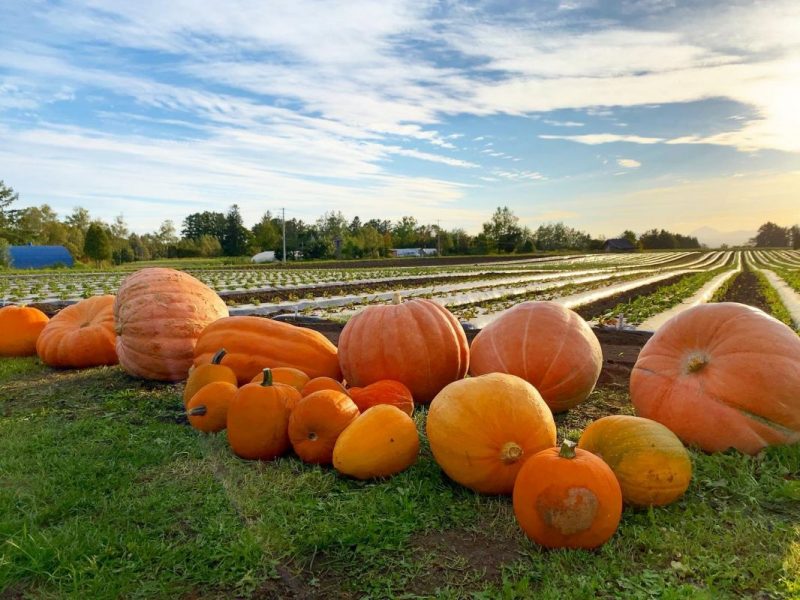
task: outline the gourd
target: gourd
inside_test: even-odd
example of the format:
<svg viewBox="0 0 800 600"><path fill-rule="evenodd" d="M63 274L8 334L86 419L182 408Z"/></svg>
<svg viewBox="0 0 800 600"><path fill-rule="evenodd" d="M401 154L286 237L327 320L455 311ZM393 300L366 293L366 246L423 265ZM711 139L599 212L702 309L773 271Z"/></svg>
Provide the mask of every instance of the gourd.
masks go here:
<svg viewBox="0 0 800 600"><path fill-rule="evenodd" d="M509 373L521 377L534 385L554 413L565 411L583 402L594 388L601 372L603 361L600 343L588 324L576 313L554 302L546 301L534 301L519 304L507 310L478 333L470 349L470 374L477 375L493 372Z"/></svg>
<svg viewBox="0 0 800 600"><path fill-rule="evenodd" d="M465 333L458 321L446 308L430 300L418 299L402 302L397 294L392 305L368 306L348 321L339 337L339 359L344 377L350 386L363 387L381 380L389 379L401 382L408 387L417 403L429 403L437 393L449 383L463 378L469 367L469 349Z"/></svg>
<svg viewBox="0 0 800 600"><path fill-rule="evenodd" d="M431 402L427 418L426 428L431 450L437 463L451 479L475 491L488 494L510 494L520 468L525 460L534 454L556 444L556 426L551 412L538 392L531 384L516 376L500 373L493 373L450 383Z"/></svg>
<svg viewBox="0 0 800 600"><path fill-rule="evenodd" d="M784 324L756 308L736 303L711 303L697 306L683 311L662 325L643 347L632 371L630 382L630 393L637 415L660 422L674 432L685 444L697 446L708 453L734 448L746 454L755 454L769 445L791 444L800 440L800 337Z"/></svg>
<svg viewBox="0 0 800 600"><path fill-rule="evenodd" d="M521 468L513 490L513 506L516 518L524 533L536 543L549 548L596 548L610 539L619 525L622 511L622 493L618 481L610 468L603 460L589 452L574 447L574 443L565 441L560 448L549 448L529 458Z"/></svg>

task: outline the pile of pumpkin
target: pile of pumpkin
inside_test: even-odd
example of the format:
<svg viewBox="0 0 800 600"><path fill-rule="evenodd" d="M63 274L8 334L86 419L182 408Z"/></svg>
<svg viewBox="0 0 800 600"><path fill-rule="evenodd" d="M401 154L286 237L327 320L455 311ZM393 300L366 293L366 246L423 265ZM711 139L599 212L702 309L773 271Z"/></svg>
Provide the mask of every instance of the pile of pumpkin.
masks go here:
<svg viewBox="0 0 800 600"><path fill-rule="evenodd" d="M229 317L224 304L212 290L183 272L157 268L140 270L124 280L116 297L93 298L65 309L47 324L18 307L0 308L0 355L37 352L44 362L54 367L81 367L118 362L130 375L165 381L187 380L183 395L190 423L207 432L226 428L232 451L247 459L271 459L292 448L303 461L332 465L343 474L359 478L387 477L415 463L420 442L412 417L415 403L429 405L425 427L433 457L451 479L482 494L513 494L514 511L525 534L546 547L596 547L609 539L617 528L624 503L634 507L667 505L681 497L691 481L691 460L684 443L710 453L733 448L753 455L769 445L800 441L800 338L789 328L759 310L733 303L701 305L684 311L662 327L643 347L632 373L629 394L638 416L607 416L588 425L577 443L557 444L553 415L583 403L596 385L603 361L600 345L592 330L577 314L552 302L525 302L506 311L477 335L470 347L458 320L442 306L422 299L365 308L345 325L337 348L318 332L259 317Z"/></svg>

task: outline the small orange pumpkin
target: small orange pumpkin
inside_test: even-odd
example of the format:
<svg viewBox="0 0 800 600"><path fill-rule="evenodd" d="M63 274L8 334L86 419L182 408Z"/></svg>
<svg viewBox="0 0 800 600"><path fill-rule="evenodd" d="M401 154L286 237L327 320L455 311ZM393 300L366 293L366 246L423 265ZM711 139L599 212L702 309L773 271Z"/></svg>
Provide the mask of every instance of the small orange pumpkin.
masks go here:
<svg viewBox="0 0 800 600"><path fill-rule="evenodd" d="M649 419L626 415L611 415L590 423L581 436L578 447L602 458L610 467L619 481L624 501L632 506L660 506L669 504L680 498L689 486L692 475L692 463L688 452L676 435L663 425Z"/></svg>
<svg viewBox="0 0 800 600"><path fill-rule="evenodd" d="M191 426L201 431L212 433L226 429L228 408L232 399L238 392L236 385L223 381L214 381L201 388L189 401L186 407L187 416Z"/></svg>
<svg viewBox="0 0 800 600"><path fill-rule="evenodd" d="M473 341L470 350L470 374L477 375L494 372L502 372L519 376L534 385L553 412L562 412L586 400L597 382L603 363L601 346L594 332L578 314L554 302L534 301L519 304L505 311L494 321L480 331Z"/></svg>
<svg viewBox="0 0 800 600"><path fill-rule="evenodd" d="M184 389L183 397L185 406L198 391L210 383L218 381L230 383L236 386L238 382L236 375L229 367L221 364L221 362L226 353L226 349L222 348L215 353L210 363L200 365L192 368L189 373Z"/></svg>
<svg viewBox="0 0 800 600"><path fill-rule="evenodd" d="M576 449L573 442L565 441L560 448L550 448L542 451L528 459L519 471L513 491L513 507L518 522L527 536L540 545L550 548L595 548L605 543L615 532L620 522L622 510L622 493L618 481L610 468L602 459L587 451Z"/></svg>
<svg viewBox="0 0 800 600"><path fill-rule="evenodd" d="M234 453L245 459L271 460L285 453L289 448L288 425L290 412L288 408L285 393L280 386L273 386L269 372L264 370L264 382L247 384L240 388L229 404L227 419L227 430L229 443Z"/></svg>
<svg viewBox="0 0 800 600"><path fill-rule="evenodd" d="M336 391L346 395L349 395L343 384L333 378L327 377L318 377L309 380L302 388L301 393L304 397L319 391L327 390L332 391Z"/></svg>
<svg viewBox="0 0 800 600"><path fill-rule="evenodd" d="M800 440L800 337L785 324L755 308L736 303L710 303L687 309L666 322L643 347L631 373L630 393L637 415L655 420L668 427L686 444L695 444L708 453L733 448L748 454L756 454L768 445L791 444Z"/></svg>
<svg viewBox="0 0 800 600"><path fill-rule="evenodd" d="M114 326L113 306L115 298L112 294L88 298L66 307L54 316L46 325L39 336L36 345L36 351L43 363L51 367L68 368L84 368L105 365L115 365L118 361L115 345L116 337Z"/></svg>
<svg viewBox="0 0 800 600"><path fill-rule="evenodd" d="M416 462L419 452L419 435L415 424L409 415L397 407L389 404L379 404L367 410L359 416L341 433L334 447L333 456L333 465L339 473L362 480L380 477L388 477L407 469Z"/></svg>
<svg viewBox="0 0 800 600"><path fill-rule="evenodd" d="M31 356L36 354L36 343L41 332L50 320L42 311L32 307L24 307L9 305L0 309L0 356L10 357L19 356Z"/></svg>
<svg viewBox="0 0 800 600"><path fill-rule="evenodd" d="M556 440L556 426L551 412L536 389L526 381L513 375L494 373L453 382L446 387L432 400L427 417L426 428L431 450L437 463L451 479L480 493L493 494L508 494L512 492L517 474L524 461L535 453L554 445Z"/></svg>
<svg viewBox="0 0 800 600"><path fill-rule="evenodd" d="M289 420L289 437L295 452L304 462L316 464L331 464L335 443L341 433L359 414L358 406L345 394L332 390L321 390L306 396L294 407Z"/></svg>
<svg viewBox="0 0 800 600"><path fill-rule="evenodd" d="M362 413L369 408L377 405L386 404L395 406L410 416L413 416L414 403L413 397L409 389L401 382L389 380L382 380L361 388L349 388L348 392Z"/></svg>
<svg viewBox="0 0 800 600"><path fill-rule="evenodd" d="M311 381L308 375L298 369L290 367L275 367L271 369L274 384L275 383L281 383L295 387L300 393L307 382ZM263 375L260 371L251 381L253 383L261 383L263 379Z"/></svg>

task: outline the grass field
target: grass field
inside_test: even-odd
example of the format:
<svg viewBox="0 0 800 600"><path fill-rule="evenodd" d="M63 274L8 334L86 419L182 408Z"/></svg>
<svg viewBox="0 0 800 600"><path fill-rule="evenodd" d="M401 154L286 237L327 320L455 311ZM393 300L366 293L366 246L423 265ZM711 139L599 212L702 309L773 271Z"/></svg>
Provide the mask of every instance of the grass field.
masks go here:
<svg viewBox="0 0 800 600"><path fill-rule="evenodd" d="M364 483L339 478L331 469L305 466L292 456L271 463L245 462L230 454L224 436L201 435L185 425L180 408L180 387L132 380L118 367L56 373L32 359L0 359L0 596L14 598L447 598L763 598L800 597L800 446L773 449L755 458L729 453L710 456L692 452L695 475L686 497L668 508L637 511L626 509L620 529L608 544L595 551L544 551L525 539L515 524L510 499L479 496L446 480L425 446L416 466L390 480ZM584 406L559 418L559 434L575 438L586 423L606 413L631 412L623 382L602 385ZM424 410L416 416L423 431Z"/></svg>

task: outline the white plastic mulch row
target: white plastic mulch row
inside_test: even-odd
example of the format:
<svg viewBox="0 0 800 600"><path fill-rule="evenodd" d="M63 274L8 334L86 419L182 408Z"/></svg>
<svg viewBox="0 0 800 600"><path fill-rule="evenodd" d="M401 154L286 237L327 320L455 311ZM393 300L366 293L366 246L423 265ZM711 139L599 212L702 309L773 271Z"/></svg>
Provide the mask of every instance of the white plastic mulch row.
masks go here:
<svg viewBox="0 0 800 600"><path fill-rule="evenodd" d="M726 271L715 277L699 289L696 293L669 309L653 316L647 319L638 326L637 329L648 331L655 331L670 319L689 308L709 302L718 289L728 281L732 277L741 272L742 268L742 260L741 253L737 252L735 266L730 270Z"/></svg>
<svg viewBox="0 0 800 600"><path fill-rule="evenodd" d="M752 259L753 258L748 256L750 267L764 274L770 284L776 291L780 299L790 316L794 324L795 329L800 330L800 295L779 276L774 271L757 266Z"/></svg>

